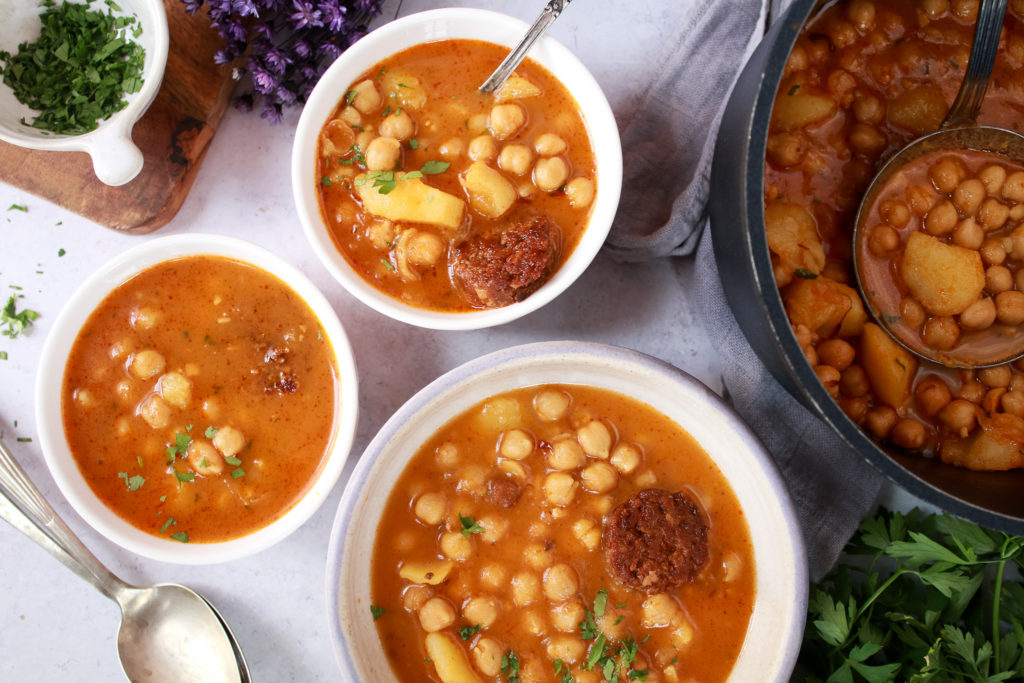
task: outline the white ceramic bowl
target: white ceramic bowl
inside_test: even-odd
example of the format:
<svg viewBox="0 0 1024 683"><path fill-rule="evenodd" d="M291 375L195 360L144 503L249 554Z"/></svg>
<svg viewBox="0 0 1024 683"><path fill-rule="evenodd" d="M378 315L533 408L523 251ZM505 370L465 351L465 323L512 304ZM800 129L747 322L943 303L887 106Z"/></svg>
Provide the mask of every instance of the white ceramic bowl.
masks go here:
<svg viewBox="0 0 1024 683"><path fill-rule="evenodd" d="M162 82L168 53L169 38L166 14L163 0L118 0L119 11L113 13L127 16L136 15L143 32L135 39L145 50L142 88L137 92L127 96L127 106L99 123L95 130L79 135L56 134L21 124L20 119L32 120L38 113L19 102L10 87L0 81L0 140L26 148L54 151L81 151L90 154L96 176L105 184L114 186L126 184L139 173L143 166L143 154L132 141L132 128L145 112L156 96ZM109 7L101 0L93 0L91 8L105 12Z"/></svg>
<svg viewBox="0 0 1024 683"><path fill-rule="evenodd" d="M542 307L571 285L591 263L606 239L617 209L622 183L622 152L617 126L607 99L586 67L564 46L545 35L531 49L527 55L545 67L567 87L579 105L589 131L596 158L597 192L589 225L572 254L546 283L524 300L502 308L456 313L429 311L401 303L373 287L355 272L335 245L322 219L317 193L316 156L318 135L352 82L374 64L399 51L424 42L449 39L476 39L511 47L521 39L529 25L506 15L478 9L448 8L418 13L395 20L367 35L345 51L322 76L305 105L297 129L292 158L293 195L306 235L326 268L354 296L372 308L395 319L422 327L447 330L477 329L507 323Z"/></svg>
<svg viewBox="0 0 1024 683"><path fill-rule="evenodd" d="M249 242L217 235L187 234L151 240L122 253L90 276L69 300L55 322L44 346L37 378L35 404L41 447L50 471L62 493L86 522L113 542L137 554L161 561L197 565L228 561L256 553L284 539L315 512L334 488L350 451L357 423L358 387L354 358L345 332L330 303L302 272L276 255ZM184 543L146 533L123 520L93 493L72 456L62 427L61 392L66 361L78 332L94 310L111 291L141 271L167 260L190 255L218 255L254 265L276 276L294 290L314 312L332 346L339 375L339 408L329 452L316 480L295 506L275 521L251 534L219 543Z"/></svg>
<svg viewBox="0 0 1024 683"><path fill-rule="evenodd" d="M788 681L799 650L807 605L807 570L802 536L785 487L770 456L750 430L727 405L701 383L671 365L634 351L600 344L573 342L544 342L509 348L474 360L442 376L410 399L383 427L360 458L342 496L331 534L326 582L332 639L343 680L386 681L392 678L387 659L370 618L370 562L380 514L398 477L415 451L445 423L485 398L516 388L549 383L581 384L607 389L644 402L673 419L697 440L729 481L748 521L756 566L756 599L744 644L728 681L735 683Z"/></svg>

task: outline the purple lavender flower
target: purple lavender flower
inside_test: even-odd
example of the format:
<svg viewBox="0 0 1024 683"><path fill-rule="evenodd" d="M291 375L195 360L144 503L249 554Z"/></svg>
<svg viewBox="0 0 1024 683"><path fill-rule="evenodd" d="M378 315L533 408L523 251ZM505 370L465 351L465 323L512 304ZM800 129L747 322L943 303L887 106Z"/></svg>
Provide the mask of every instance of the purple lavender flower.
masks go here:
<svg viewBox="0 0 1024 683"><path fill-rule="evenodd" d="M323 25L327 27L331 32L336 33L340 32L345 24L345 16L347 8L339 4L338 0L322 0L318 6L323 18Z"/></svg>
<svg viewBox="0 0 1024 683"><path fill-rule="evenodd" d="M261 118L267 119L272 124L280 123L283 118L282 107L279 103L266 102L261 113Z"/></svg>
<svg viewBox="0 0 1024 683"><path fill-rule="evenodd" d="M313 4L304 0L293 0L293 5L295 12L291 14L291 18L294 29L298 30L308 26L311 27L320 27L324 25L321 19L321 12L314 8Z"/></svg>
<svg viewBox="0 0 1024 683"><path fill-rule="evenodd" d="M287 67L293 60L286 55L283 51L273 46L262 54L262 64L271 72L278 75L284 74Z"/></svg>
<svg viewBox="0 0 1024 683"><path fill-rule="evenodd" d="M259 16L259 9L258 9L256 0L232 0L231 4L232 6L233 12L242 17L249 16Z"/></svg>
<svg viewBox="0 0 1024 683"><path fill-rule="evenodd" d="M319 46L319 53L327 60L332 61L338 57L343 52L341 48L333 43L324 43Z"/></svg>
<svg viewBox="0 0 1024 683"><path fill-rule="evenodd" d="M255 90L260 93L267 95L273 94L277 87L278 82L274 75L265 69L259 62L257 57L252 57L248 63L250 73L252 77Z"/></svg>
<svg viewBox="0 0 1024 683"><path fill-rule="evenodd" d="M203 4L203 0L182 0L185 5L185 8L188 13L193 16L197 13Z"/></svg>
<svg viewBox="0 0 1024 683"><path fill-rule="evenodd" d="M308 58L312 53L312 49L309 43L304 40L298 39L292 44L292 49L295 55L300 59Z"/></svg>

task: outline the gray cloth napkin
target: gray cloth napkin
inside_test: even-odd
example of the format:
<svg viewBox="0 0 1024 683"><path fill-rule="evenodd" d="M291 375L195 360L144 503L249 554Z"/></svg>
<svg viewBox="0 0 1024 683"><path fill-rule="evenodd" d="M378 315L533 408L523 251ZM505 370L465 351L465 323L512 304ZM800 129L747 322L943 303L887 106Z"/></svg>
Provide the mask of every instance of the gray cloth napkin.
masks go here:
<svg viewBox="0 0 1024 683"><path fill-rule="evenodd" d="M726 302L713 254L706 211L711 162L721 114L736 77L760 39L769 20L778 18L789 0L696 0L679 4L678 30L659 58L651 62L660 68L623 130L624 184L619 213L605 249L617 260L639 262L658 257L696 255L697 298L708 332L723 356L723 382L732 404L771 452L790 491L804 534L812 580L820 579L834 563L846 541L873 506L883 477L824 423L795 400L769 373L747 342Z"/></svg>

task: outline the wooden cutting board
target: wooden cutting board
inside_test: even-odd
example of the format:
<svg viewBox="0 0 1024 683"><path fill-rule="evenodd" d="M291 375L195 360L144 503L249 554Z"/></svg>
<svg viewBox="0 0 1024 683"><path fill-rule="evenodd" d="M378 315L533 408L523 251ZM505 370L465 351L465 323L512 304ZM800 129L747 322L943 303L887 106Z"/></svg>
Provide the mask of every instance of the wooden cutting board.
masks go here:
<svg viewBox="0 0 1024 683"><path fill-rule="evenodd" d="M170 44L164 79L155 101L133 128L133 139L144 154L144 167L136 178L121 187L109 187L95 178L89 156L85 153L30 150L0 142L0 180L44 198L97 223L118 230L136 233L149 233L170 221L183 203L228 103L234 86L230 66L217 66L212 57L224 44L203 11L189 17L181 0L164 0L168 20Z"/></svg>

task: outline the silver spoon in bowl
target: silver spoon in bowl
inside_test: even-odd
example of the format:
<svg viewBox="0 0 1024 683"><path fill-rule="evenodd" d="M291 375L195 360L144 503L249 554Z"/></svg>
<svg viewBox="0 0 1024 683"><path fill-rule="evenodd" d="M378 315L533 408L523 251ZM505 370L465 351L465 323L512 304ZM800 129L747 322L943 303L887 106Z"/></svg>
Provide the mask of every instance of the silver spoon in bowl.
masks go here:
<svg viewBox="0 0 1024 683"><path fill-rule="evenodd" d="M1024 136L1012 131L992 126L980 126L975 123L990 81L1008 0L981 0L968 66L957 95L939 129L913 141L901 149L886 162L874 177L862 198L855 220L853 236L853 262L858 285L871 314L896 342L919 357L954 368L983 368L1011 361L1024 355L1024 331L1005 325L992 325L990 333L966 335L955 348L947 350L932 349L907 325L900 322L898 292L892 280L891 268L868 267L872 260L867 243L869 209L888 182L914 161L933 152L967 150L993 153L1009 161L1024 162Z"/></svg>
<svg viewBox="0 0 1024 683"><path fill-rule="evenodd" d="M106 569L75 535L45 499L1 441L0 444L0 516L46 550L70 569L120 606L122 618L117 640L120 659L126 675L133 682L150 681L155 682L249 683L251 679L244 657L232 633L217 610L197 592L177 584L161 584L150 587L136 587L127 584Z"/></svg>
<svg viewBox="0 0 1024 683"><path fill-rule="evenodd" d="M524 59L528 51L572 0L550 0L522 39L512 50L485 82L479 86L478 91L485 93L492 93L498 90Z"/></svg>

